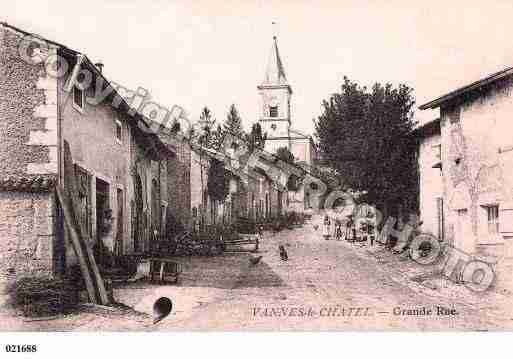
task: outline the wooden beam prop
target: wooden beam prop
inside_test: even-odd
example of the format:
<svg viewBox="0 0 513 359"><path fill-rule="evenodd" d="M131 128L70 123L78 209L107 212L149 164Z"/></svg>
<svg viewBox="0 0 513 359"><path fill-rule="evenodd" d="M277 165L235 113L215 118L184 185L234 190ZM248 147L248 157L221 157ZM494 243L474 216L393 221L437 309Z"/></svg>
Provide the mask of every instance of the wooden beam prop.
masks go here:
<svg viewBox="0 0 513 359"><path fill-rule="evenodd" d="M75 226L69 200L60 186L56 186L56 191L64 216L64 220L68 230L75 253L78 259L82 275L85 283L89 298L92 303L96 304L100 303L90 269L85 256L79 235Z"/></svg>
<svg viewBox="0 0 513 359"><path fill-rule="evenodd" d="M99 300L99 304L107 305L110 303L105 286L92 251L92 241L88 234L85 224L80 220L80 206L78 200L78 187L70 147L68 142L64 140L64 170L65 192L67 198L70 211L70 223L74 226L78 236L78 240L81 250L80 252L84 259L87 267L87 271L92 278L94 283L95 295L91 300Z"/></svg>

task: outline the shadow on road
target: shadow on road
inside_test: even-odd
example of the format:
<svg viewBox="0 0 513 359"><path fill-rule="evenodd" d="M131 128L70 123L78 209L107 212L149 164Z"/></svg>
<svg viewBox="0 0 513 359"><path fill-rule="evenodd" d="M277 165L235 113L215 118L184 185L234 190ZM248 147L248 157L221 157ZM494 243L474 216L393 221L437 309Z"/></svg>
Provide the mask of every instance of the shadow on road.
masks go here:
<svg viewBox="0 0 513 359"><path fill-rule="evenodd" d="M281 278L273 271L269 265L264 262L260 262L260 263L254 266L248 266L247 270L242 273L234 288L236 289L245 288L277 287L285 286L285 284Z"/></svg>

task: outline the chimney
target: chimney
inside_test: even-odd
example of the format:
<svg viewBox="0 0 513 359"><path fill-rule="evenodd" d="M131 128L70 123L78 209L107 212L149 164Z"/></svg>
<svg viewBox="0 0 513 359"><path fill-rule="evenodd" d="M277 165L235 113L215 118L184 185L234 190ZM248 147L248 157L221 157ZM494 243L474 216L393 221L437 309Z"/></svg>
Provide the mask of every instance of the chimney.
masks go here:
<svg viewBox="0 0 513 359"><path fill-rule="evenodd" d="M98 62L94 64L98 69L101 74L104 66L104 64L102 62Z"/></svg>

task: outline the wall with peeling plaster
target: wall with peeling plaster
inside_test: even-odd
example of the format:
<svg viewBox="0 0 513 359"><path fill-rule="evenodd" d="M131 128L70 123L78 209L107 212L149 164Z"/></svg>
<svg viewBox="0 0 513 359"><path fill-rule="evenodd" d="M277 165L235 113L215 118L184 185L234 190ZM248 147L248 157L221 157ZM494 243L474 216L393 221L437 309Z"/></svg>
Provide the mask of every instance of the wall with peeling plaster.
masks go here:
<svg viewBox="0 0 513 359"><path fill-rule="evenodd" d="M459 249L495 264L496 269L503 274L500 280L505 281L504 270L513 257L513 143L511 115L513 111L513 79L507 79L496 83L491 88L482 89L480 93L474 94L457 103L447 104L441 108L441 129L444 196L446 200L446 230L450 241ZM487 228L486 205L499 205L499 234L490 234Z"/></svg>

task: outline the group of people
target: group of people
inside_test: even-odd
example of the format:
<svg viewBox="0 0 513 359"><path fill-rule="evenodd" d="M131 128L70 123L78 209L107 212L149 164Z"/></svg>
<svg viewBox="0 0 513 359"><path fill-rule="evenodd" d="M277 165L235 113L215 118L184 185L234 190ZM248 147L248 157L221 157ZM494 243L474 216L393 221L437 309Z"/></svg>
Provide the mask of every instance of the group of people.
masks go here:
<svg viewBox="0 0 513 359"><path fill-rule="evenodd" d="M342 237L347 238L349 234L348 231L353 230L353 223L350 217L346 222L344 227L340 219L333 220L326 214L323 221L323 227L322 234L324 239L328 240L331 238L332 234L336 240L342 240ZM333 224L333 229L331 228Z"/></svg>
<svg viewBox="0 0 513 359"><path fill-rule="evenodd" d="M336 240L352 240L365 241L370 240L370 244L373 245L376 238L374 231L374 227L372 223L356 223L351 215L344 221L338 218L334 219L331 218L326 214L323 221L322 235L325 240L329 240L332 236Z"/></svg>

